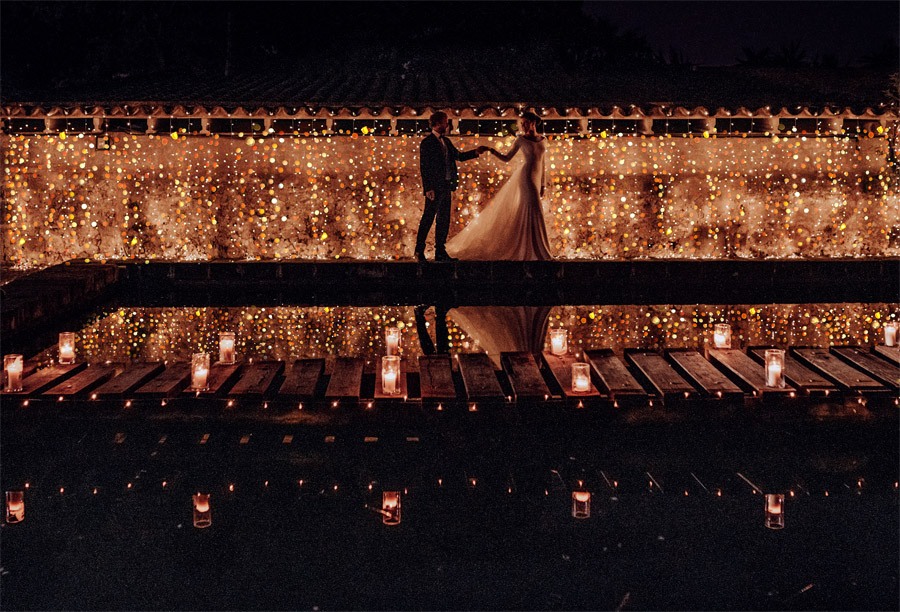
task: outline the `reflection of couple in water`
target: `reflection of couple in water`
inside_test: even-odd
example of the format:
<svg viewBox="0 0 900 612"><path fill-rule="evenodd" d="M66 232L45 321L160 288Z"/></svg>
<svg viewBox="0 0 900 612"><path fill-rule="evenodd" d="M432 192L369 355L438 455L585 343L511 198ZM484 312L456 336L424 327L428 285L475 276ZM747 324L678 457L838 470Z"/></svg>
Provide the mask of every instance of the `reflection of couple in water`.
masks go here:
<svg viewBox="0 0 900 612"><path fill-rule="evenodd" d="M438 302L434 309L435 341L431 339L428 328L427 306L422 305L415 307L415 317L418 336L423 354L449 354L449 333L447 323L447 316L487 353L496 367L500 368L500 352L526 352L536 354L543 351L551 306L530 307L526 306L479 306L450 308L447 304Z"/></svg>

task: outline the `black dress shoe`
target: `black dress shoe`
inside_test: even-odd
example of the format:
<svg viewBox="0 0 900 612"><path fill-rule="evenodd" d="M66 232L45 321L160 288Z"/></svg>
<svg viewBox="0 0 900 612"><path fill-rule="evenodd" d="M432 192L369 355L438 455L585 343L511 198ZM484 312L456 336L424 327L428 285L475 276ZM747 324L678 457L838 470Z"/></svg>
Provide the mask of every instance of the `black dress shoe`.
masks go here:
<svg viewBox="0 0 900 612"><path fill-rule="evenodd" d="M459 259L452 257L445 253L441 254L437 254L435 257L435 261L446 262L452 262L459 261Z"/></svg>
<svg viewBox="0 0 900 612"><path fill-rule="evenodd" d="M416 258L419 263L423 263L428 261L426 258L424 253L418 252L414 254Z"/></svg>

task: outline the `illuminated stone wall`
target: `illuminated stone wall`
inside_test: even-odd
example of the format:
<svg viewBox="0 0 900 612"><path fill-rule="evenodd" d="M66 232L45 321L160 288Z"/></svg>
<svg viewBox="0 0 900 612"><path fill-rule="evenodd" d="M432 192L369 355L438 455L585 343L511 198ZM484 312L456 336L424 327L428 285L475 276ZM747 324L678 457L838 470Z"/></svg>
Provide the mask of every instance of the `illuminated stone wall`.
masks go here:
<svg viewBox="0 0 900 612"><path fill-rule="evenodd" d="M97 150L95 135L0 136L3 152L3 263L19 267L45 266L70 259L159 258L178 260L303 258L397 259L411 257L422 201L418 167L418 137L363 136L238 138L111 134L109 150ZM786 138L678 137L553 137L545 160L549 184L544 208L553 251L560 258L736 258L865 256L900 255L900 200L885 138L797 137ZM456 194L452 235L485 206L519 161L506 165L487 155L461 165L462 187ZM456 137L461 149L486 144L507 150L512 138Z"/></svg>

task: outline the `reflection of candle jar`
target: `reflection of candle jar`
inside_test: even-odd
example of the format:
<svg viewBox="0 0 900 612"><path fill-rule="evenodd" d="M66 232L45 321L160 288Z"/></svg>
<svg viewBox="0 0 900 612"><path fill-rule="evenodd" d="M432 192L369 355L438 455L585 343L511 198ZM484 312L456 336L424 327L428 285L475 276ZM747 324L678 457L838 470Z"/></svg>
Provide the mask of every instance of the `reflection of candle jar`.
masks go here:
<svg viewBox="0 0 900 612"><path fill-rule="evenodd" d="M385 394L390 395L400 393L398 382L400 374L400 360L399 356L387 356L382 358L382 389Z"/></svg>
<svg viewBox="0 0 900 612"><path fill-rule="evenodd" d="M576 393L586 393L590 391L590 382L589 365L586 363L572 363L572 391Z"/></svg>
<svg viewBox="0 0 900 612"><path fill-rule="evenodd" d="M63 332L59 334L58 348L59 352L58 360L60 364L67 365L75 363L75 334L72 332Z"/></svg>
<svg viewBox="0 0 900 612"><path fill-rule="evenodd" d="M11 354L4 356L4 368L7 377L5 389L6 392L18 392L22 391L23 357L22 355Z"/></svg>
<svg viewBox="0 0 900 612"><path fill-rule="evenodd" d="M231 365L235 364L235 336L234 332L219 332L219 361L224 364Z"/></svg>
<svg viewBox="0 0 900 612"><path fill-rule="evenodd" d="M25 516L24 491L19 490L6 491L6 523L11 524L18 523L23 521Z"/></svg>
<svg viewBox="0 0 900 612"><path fill-rule="evenodd" d="M731 327L727 324L716 324L714 330L713 338L714 342L714 348L721 349L731 349Z"/></svg>
<svg viewBox="0 0 900 612"><path fill-rule="evenodd" d="M774 388L785 388L784 371L784 350L778 349L767 349L765 352L765 368L766 386Z"/></svg>
<svg viewBox="0 0 900 612"><path fill-rule="evenodd" d="M884 324L885 345L889 347L893 347L897 345L898 331L898 324L895 322L888 322Z"/></svg>
<svg viewBox="0 0 900 612"><path fill-rule="evenodd" d="M396 525L401 523L401 499L399 491L383 491L382 516L383 524L388 525Z"/></svg>
<svg viewBox="0 0 900 612"><path fill-rule="evenodd" d="M191 388L195 391L206 391L208 388L209 360L209 353L198 353L192 355L191 380Z"/></svg>
<svg viewBox="0 0 900 612"><path fill-rule="evenodd" d="M400 329L396 327L388 327L385 332L386 350L386 354L389 356L395 356L399 354L400 338L401 340Z"/></svg>
<svg viewBox="0 0 900 612"><path fill-rule="evenodd" d="M765 526L771 529L780 529L784 528L784 494L766 494L765 499Z"/></svg>
<svg viewBox="0 0 900 612"><path fill-rule="evenodd" d="M585 519L590 517L591 492L587 491L573 491L572 496L572 516L577 519Z"/></svg>
<svg viewBox="0 0 900 612"><path fill-rule="evenodd" d="M193 496L193 523L195 528L205 528L211 526L210 494L198 493Z"/></svg>
<svg viewBox="0 0 900 612"><path fill-rule="evenodd" d="M551 329L550 333L551 353L555 355L563 355L567 353L567 330L563 328L558 328L556 329Z"/></svg>

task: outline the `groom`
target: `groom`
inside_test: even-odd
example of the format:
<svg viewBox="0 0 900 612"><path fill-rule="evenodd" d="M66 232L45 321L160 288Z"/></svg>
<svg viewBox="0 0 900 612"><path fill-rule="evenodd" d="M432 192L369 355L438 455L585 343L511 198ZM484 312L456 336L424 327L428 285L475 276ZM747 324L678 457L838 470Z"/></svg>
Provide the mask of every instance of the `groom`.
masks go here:
<svg viewBox="0 0 900 612"><path fill-rule="evenodd" d="M435 241L435 261L456 261L445 251L445 244L449 232L451 207L451 193L458 188L458 174L456 162L474 159L489 148L485 146L479 146L476 150L459 152L446 136L449 128L448 115L441 111L432 114L430 118L431 133L420 143L420 168L425 198L425 208L419 225L415 249L415 256L419 262L425 262L425 245L427 237L436 216Z"/></svg>

